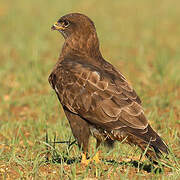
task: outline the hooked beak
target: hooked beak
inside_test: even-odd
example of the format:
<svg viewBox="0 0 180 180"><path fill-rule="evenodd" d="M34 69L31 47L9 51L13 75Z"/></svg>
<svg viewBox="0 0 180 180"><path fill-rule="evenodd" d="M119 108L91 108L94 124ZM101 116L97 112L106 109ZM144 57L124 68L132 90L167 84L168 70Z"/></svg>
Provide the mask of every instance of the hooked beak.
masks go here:
<svg viewBox="0 0 180 180"><path fill-rule="evenodd" d="M66 29L62 26L63 25L57 22L51 27L51 30L63 30Z"/></svg>

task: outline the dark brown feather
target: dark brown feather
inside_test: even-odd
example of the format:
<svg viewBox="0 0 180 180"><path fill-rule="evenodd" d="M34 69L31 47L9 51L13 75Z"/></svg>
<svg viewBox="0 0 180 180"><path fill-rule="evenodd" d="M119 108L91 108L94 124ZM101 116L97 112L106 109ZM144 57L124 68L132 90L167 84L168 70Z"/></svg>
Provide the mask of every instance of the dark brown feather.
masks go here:
<svg viewBox="0 0 180 180"><path fill-rule="evenodd" d="M81 14L75 13L64 16L60 19L61 21L66 20L70 22L70 26L62 32L65 38L65 42L58 61L49 77L49 81L52 87L55 91L65 111L65 113L70 123L73 134L77 139L80 146L82 145L85 152L87 148L90 131L96 138L98 143L102 141L107 141L122 140L127 137L127 142L131 144L136 144L143 150L150 142L150 146L155 149L155 151L159 153L161 151L167 153L167 147L161 139L148 123L143 111L140 100L136 93L121 73L109 63L103 59L99 49L99 43L94 24L89 18Z"/></svg>

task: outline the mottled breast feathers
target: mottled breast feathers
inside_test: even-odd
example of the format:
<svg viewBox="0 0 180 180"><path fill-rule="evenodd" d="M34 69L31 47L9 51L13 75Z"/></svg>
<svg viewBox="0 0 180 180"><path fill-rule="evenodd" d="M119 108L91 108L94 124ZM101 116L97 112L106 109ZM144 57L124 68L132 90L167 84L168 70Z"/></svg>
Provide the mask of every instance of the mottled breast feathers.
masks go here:
<svg viewBox="0 0 180 180"><path fill-rule="evenodd" d="M61 103L72 112L79 115L90 123L94 124L107 130L119 129L123 127L129 127L139 129L145 129L148 124L146 119L142 108L140 99L121 73L117 70L109 63L102 63L102 67L98 67L91 64L88 64L86 60L77 60L65 59L56 67L49 77L49 81L51 85L56 92Z"/></svg>

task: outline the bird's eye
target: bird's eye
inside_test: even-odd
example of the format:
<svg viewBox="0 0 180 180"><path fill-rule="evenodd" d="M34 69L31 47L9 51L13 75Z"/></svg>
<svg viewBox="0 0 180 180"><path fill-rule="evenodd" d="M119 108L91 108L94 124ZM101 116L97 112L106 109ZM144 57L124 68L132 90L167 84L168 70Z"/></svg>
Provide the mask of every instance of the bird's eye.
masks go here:
<svg viewBox="0 0 180 180"><path fill-rule="evenodd" d="M65 27L68 27L70 23L68 23L70 22L66 20L65 19L63 23Z"/></svg>

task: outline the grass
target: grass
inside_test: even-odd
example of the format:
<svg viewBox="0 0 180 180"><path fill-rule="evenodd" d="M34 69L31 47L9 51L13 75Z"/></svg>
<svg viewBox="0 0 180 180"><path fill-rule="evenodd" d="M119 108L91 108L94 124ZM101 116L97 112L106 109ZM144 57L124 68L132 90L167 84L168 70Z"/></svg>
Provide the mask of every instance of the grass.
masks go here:
<svg viewBox="0 0 180 180"><path fill-rule="evenodd" d="M62 1L34 0L28 1L19 0L15 1L0 1L0 24L1 28L0 45L0 156L0 179L95 179L142 179L146 178L157 179L180 179L180 174L180 60L180 50L179 1L147 1L143 0L135 1L101 1L89 0L85 1L79 0ZM79 162L80 152L76 144L69 147L68 143L58 144L46 143L46 135L48 131L48 141L73 141L71 130L57 99L47 80L50 73L57 59L64 40L57 32L51 32L50 27L59 17L70 12L78 12L85 13L94 20L100 40L102 52L105 58L119 68L131 83L141 98L146 115L150 123L168 144L172 152L169 156L168 166L162 167L162 163L158 166L153 166L144 158L139 160L141 153L139 149L125 144L117 143L113 149L100 147L102 162L98 164L93 163L83 168ZM94 153L95 140L91 138L90 155Z"/></svg>

